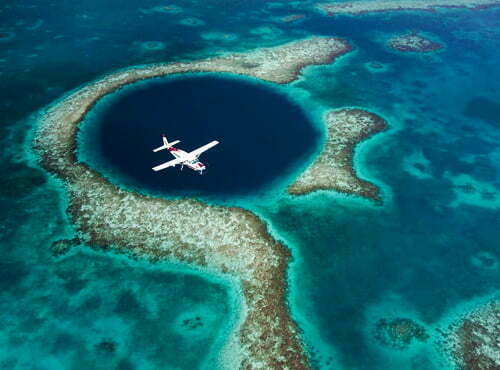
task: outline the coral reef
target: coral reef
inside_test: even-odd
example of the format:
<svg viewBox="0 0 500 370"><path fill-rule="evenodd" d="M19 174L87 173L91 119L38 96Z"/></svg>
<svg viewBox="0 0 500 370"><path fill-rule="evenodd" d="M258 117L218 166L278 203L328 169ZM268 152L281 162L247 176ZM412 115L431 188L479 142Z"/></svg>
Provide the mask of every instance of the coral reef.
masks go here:
<svg viewBox="0 0 500 370"><path fill-rule="evenodd" d="M500 368L500 301L494 300L467 314L452 324L448 329L445 339L445 345L452 359L458 368L473 370L492 370Z"/></svg>
<svg viewBox="0 0 500 370"><path fill-rule="evenodd" d="M407 349L414 340L425 342L429 337L424 327L418 324L412 320L407 318L395 318L390 320L382 318L376 323L375 336L378 342L393 349L400 350Z"/></svg>
<svg viewBox="0 0 500 370"><path fill-rule="evenodd" d="M357 177L353 167L353 159L355 146L361 141L387 128L387 124L384 119L373 113L359 109L343 109L327 112L325 119L327 130L327 138L322 153L312 164L288 189L289 193L297 195L309 193L318 190L335 190L343 193L363 196L375 200L380 200L379 189L374 185Z"/></svg>
<svg viewBox="0 0 500 370"><path fill-rule="evenodd" d="M404 52L429 52L438 50L444 47L440 44L424 37L415 32L410 33L396 36L388 40L388 46L392 49Z"/></svg>
<svg viewBox="0 0 500 370"><path fill-rule="evenodd" d="M69 250L73 247L78 245L83 244L79 238L74 238L72 239L64 239L58 240L52 243L51 248L51 252L54 257L58 257L64 255L69 252Z"/></svg>
<svg viewBox="0 0 500 370"><path fill-rule="evenodd" d="M308 368L309 363L299 338L299 331L289 312L286 299L287 284L286 271L290 256L288 249L270 235L265 224L256 216L243 209L209 205L192 199L171 200L154 198L123 190L108 182L98 173L76 159L76 138L79 124L87 112L99 99L123 86L143 79L185 72L226 72L245 75L277 83L287 83L296 79L304 66L331 62L335 57L350 51L350 46L341 39L314 37L271 48L264 48L246 53L230 54L199 61L168 64L159 64L126 69L110 74L71 93L41 113L34 142L42 167L64 181L68 194L68 212L82 241L93 247L119 251L154 261L165 260L177 263L186 263L209 272L223 274L240 285L243 299L239 322L223 353L229 354L221 360L230 368ZM60 245L64 251L68 243L63 241Z"/></svg>
<svg viewBox="0 0 500 370"><path fill-rule="evenodd" d="M500 1L496 0L425 0L421 1L417 0L398 0L392 1L388 0L382 1L363 0L352 2L342 2L320 3L316 4L317 8L328 15L353 14L360 14L378 12L412 10L434 11L438 8L457 8L478 9L500 5Z"/></svg>

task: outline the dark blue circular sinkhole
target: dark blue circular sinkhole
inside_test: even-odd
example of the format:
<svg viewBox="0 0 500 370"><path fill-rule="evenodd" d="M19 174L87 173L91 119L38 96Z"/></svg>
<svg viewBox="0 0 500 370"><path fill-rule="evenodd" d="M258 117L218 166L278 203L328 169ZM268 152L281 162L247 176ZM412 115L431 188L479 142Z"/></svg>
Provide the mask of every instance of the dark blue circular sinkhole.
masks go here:
<svg viewBox="0 0 500 370"><path fill-rule="evenodd" d="M92 154L83 157L112 178L118 176L120 183L150 192L176 196L188 195L227 198L252 194L262 190L281 176L289 175L295 166L312 154L319 142L320 134L313 126L299 106L291 102L285 95L262 83L251 83L239 78L205 76L160 79L120 93L104 106L91 124L91 128L82 130L81 151ZM153 153L152 149L162 145L161 134L166 134L169 141L182 140L176 147L189 152L213 140L219 140L220 144L201 155L200 159L208 168L203 176L186 167L181 171L179 166L156 172L152 171L152 167L175 158L166 150Z"/></svg>

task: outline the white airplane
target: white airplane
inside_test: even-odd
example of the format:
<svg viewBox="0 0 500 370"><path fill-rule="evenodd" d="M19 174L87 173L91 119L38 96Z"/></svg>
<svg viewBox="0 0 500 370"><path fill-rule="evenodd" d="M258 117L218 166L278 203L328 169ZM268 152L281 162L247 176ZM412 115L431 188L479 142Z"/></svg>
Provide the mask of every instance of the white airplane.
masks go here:
<svg viewBox="0 0 500 370"><path fill-rule="evenodd" d="M168 141L164 134L163 136L163 145L157 148L153 149L153 152L157 152L166 149L175 157L175 159L164 163L157 166L153 167L153 171L159 171L169 167L174 167L179 164L181 165L181 170L185 165L194 170L202 174L206 167L203 163L198 160L198 158L202 153L218 144L218 141L213 141L201 147L190 152L189 153L174 147L177 144L181 141L177 140L170 143Z"/></svg>

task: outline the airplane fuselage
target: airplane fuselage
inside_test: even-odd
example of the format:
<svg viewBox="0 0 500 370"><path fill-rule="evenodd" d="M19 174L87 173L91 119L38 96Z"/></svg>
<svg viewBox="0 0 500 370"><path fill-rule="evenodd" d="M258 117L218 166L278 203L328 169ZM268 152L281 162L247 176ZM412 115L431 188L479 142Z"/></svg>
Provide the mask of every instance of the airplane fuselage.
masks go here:
<svg viewBox="0 0 500 370"><path fill-rule="evenodd" d="M184 165L189 166L189 168L202 174L206 167L203 163L198 160L198 158L201 154L219 144L219 141L214 140L209 143L202 146L190 152L186 152L173 146L181 141L177 140L169 143L167 139L164 135L163 138L163 145L152 150L156 152L166 149L175 157L175 159L165 162L152 168L153 171L160 171L167 168L175 166L181 164L181 170Z"/></svg>
<svg viewBox="0 0 500 370"><path fill-rule="evenodd" d="M193 159L189 159L183 162L182 165L184 165L192 169L193 170L201 172L205 170L206 166L200 161L195 156ZM182 158L189 157L189 153L186 152L180 149L173 147L169 147L167 150L176 158Z"/></svg>

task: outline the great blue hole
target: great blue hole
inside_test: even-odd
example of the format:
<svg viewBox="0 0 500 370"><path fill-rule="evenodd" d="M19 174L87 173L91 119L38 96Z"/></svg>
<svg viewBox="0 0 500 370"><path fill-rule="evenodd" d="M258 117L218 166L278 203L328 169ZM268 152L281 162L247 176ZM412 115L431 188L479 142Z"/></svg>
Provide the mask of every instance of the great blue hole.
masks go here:
<svg viewBox="0 0 500 370"><path fill-rule="evenodd" d="M149 193L159 193L169 196L191 196L228 199L232 197L256 194L268 188L283 176L288 176L314 152L320 140L320 133L313 125L300 107L283 94L263 83L246 81L240 78L229 78L203 75L180 78L165 78L142 84L133 88L126 88L97 109L94 117L81 128L79 150L83 155L83 159L113 181ZM161 134L166 134L169 141L182 140L176 147L189 152L213 140L219 140L220 144L201 155L199 159L207 166L207 172L201 176L185 166L182 172L180 166L157 172L152 171L152 167L175 158L166 150L154 153L152 149L162 145Z"/></svg>

